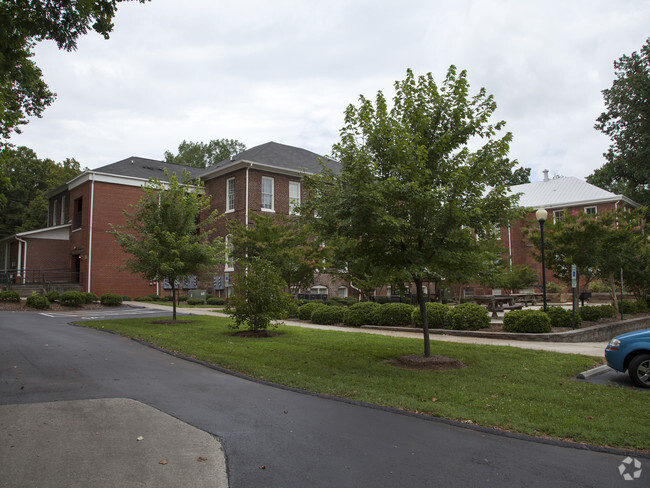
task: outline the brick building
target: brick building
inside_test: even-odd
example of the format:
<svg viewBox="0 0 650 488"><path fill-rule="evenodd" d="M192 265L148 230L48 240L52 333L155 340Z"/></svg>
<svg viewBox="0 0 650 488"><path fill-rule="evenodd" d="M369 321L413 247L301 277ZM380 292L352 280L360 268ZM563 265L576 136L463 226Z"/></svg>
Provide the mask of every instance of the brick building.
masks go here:
<svg viewBox="0 0 650 488"><path fill-rule="evenodd" d="M270 142L250 149L207 169L187 167L144 158L132 157L82 174L45 195L49 202L48 227L15 235L0 241L0 276L16 284L39 281L43 283L76 282L82 290L100 295L109 292L135 297L151 294L164 294L164 283L149 282L123 269L125 256L113 236L109 234L111 224L118 226L125 224L123 210L136 203L142 195L141 187L152 177L165 182L165 171L178 174L188 170L192 179L202 178L214 208L227 219L238 219L246 224L251 213L272 214L290 214L303 197L301 176L321 171L321 161L334 171L339 171L338 163L303 149ZM347 297L347 286L330 276L318 275L313 289L301 291ZM222 294L214 279L200 284L211 292ZM220 267L214 274L223 278L236 270L232 267ZM227 239L226 224L223 218L218 225L218 235Z"/></svg>
<svg viewBox="0 0 650 488"><path fill-rule="evenodd" d="M536 271L541 283L542 268L540 262L536 260L534 256L537 252L532 244L527 238L524 232L531 224L539 229L535 216L535 211L540 208L544 208L548 213L547 219L551 221L561 218L564 213L582 212L595 215L599 213L612 212L619 208L638 208L639 204L622 195L617 195L588 183L581 179L574 177L565 177L550 179L546 169L542 181L512 186L511 194L520 194L519 205L534 210L523 218L501 229L500 239L502 243L511 268L520 265L526 265ZM500 290L493 290L478 286L467 286L463 291L464 296L500 293ZM547 270L546 276L548 282L552 281L567 286L554 277L551 271Z"/></svg>
<svg viewBox="0 0 650 488"><path fill-rule="evenodd" d="M48 227L34 231L20 233L0 241L0 286L3 280L18 284L39 280L43 282L74 281L85 291L90 291L98 295L111 292L133 297L164 293L164 283L151 283L123 269L125 256L109 231L109 224L120 225L124 223L123 210L136 203L142 195L141 187L152 177L164 181L165 172L180 174L187 170L192 178L201 178L205 183L205 192L211 196L212 207L226 217L218 222L217 233L227 241L226 220L234 218L248 224L252 213L271 215L290 214L304 196L302 176L320 172L323 164L335 172L339 172L340 164L301 148L270 142L252 148L207 169L193 168L142 158L132 157L82 174L46 195L49 201ZM606 191L573 177L549 179L546 172L543 181L511 187L512 193L521 193L520 206L535 209L545 207L551 219L560 217L563 212L582 211L595 214L613 210L622 206L637 207L636 203L625 197ZM528 216L501 229L501 241L511 266L528 265L541 275L541 265L533 256L534 249L523 233L528 222L534 222L534 211ZM330 275L316 275L314 285L303 293L343 297L357 293L350 285ZM205 281L198 285L217 295L225 295L230 275L237 271L230 262L214 271L214 276L222 279ZM461 291L464 296L501 292L477 286L467 286ZM428 283L426 292L431 298L438 294L435 283ZM376 295L392 294L388 286L377 290ZM549 271L546 276L552 281L552 275Z"/></svg>

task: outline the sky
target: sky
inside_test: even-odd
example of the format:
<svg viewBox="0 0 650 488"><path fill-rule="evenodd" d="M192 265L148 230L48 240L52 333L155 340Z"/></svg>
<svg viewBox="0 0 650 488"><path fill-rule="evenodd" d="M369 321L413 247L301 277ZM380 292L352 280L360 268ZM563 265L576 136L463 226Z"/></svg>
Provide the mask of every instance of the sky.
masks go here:
<svg viewBox="0 0 650 488"><path fill-rule="evenodd" d="M62 161L69 157L92 169L133 156L163 160L166 149L175 153L181 140L206 142L218 138L238 139L249 148L271 141L304 148L322 155L330 155L343 127L346 106L358 103L360 94L373 100L379 90L392 100L395 80L403 80L409 67L417 76L431 72L437 84L441 84L451 64L467 72L472 94L484 87L498 105L493 119L506 121L505 130L513 133L509 157L532 169L531 181L540 181L546 168L552 175L586 177L605 162L603 155L610 143L608 137L593 128L597 118L605 109L602 90L610 87L615 76L613 61L640 49L650 36L650 0L397 0L153 0L145 5L135 2L120 4L109 41L93 32L79 38L76 52L59 51L53 41L38 44L35 59L57 99L39 119L33 119L10 142L34 149L39 157Z"/></svg>

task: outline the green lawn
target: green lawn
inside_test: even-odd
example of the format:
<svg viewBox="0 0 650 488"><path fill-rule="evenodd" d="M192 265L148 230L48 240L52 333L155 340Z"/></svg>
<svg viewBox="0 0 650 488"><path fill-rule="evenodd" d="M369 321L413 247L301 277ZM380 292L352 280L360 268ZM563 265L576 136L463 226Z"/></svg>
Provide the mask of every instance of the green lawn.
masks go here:
<svg viewBox="0 0 650 488"><path fill-rule="evenodd" d="M412 371L395 368L389 360L403 355L422 354L422 340L366 334L316 330L282 326L275 330L279 335L268 338L245 338L232 336L231 319L200 316L182 317L192 323L167 325L151 324L155 319L125 319L85 322L85 326L114 331L131 337L257 378L311 391L527 434L570 440L592 444L640 450L650 450L650 392L571 381L571 377L595 365L597 358L498 346L472 345L431 341L432 354L451 356L466 364L466 368L448 371Z"/></svg>

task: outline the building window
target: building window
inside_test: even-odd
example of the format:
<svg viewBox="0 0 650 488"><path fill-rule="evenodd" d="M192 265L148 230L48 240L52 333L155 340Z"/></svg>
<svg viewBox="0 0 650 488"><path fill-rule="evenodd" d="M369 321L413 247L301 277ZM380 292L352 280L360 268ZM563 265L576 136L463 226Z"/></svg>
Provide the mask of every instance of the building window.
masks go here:
<svg viewBox="0 0 650 488"><path fill-rule="evenodd" d="M342 286L338 288L338 297L341 298L347 298L348 296L348 288L344 286Z"/></svg>
<svg viewBox="0 0 650 488"><path fill-rule="evenodd" d="M66 195L62 195L61 206L61 225L65 224L67 221L67 213L66 199Z"/></svg>
<svg viewBox="0 0 650 488"><path fill-rule="evenodd" d="M466 288L464 291L464 297L468 298L474 296L474 289L472 288Z"/></svg>
<svg viewBox="0 0 650 488"><path fill-rule="evenodd" d="M235 207L235 178L231 178L227 180L226 199L226 212L230 212L234 211Z"/></svg>
<svg viewBox="0 0 650 488"><path fill-rule="evenodd" d="M584 210L585 214L590 215L596 215L597 213L597 207L595 206L591 206L589 207L585 207Z"/></svg>
<svg viewBox="0 0 650 488"><path fill-rule="evenodd" d="M559 220L561 220L564 215L564 210L557 210L553 211L553 221L554 223Z"/></svg>
<svg viewBox="0 0 650 488"><path fill-rule="evenodd" d="M315 285L317 286L312 286L310 290L310 294L320 295L324 295L326 296L328 295L328 291L327 287L320 285Z"/></svg>
<svg viewBox="0 0 650 488"><path fill-rule="evenodd" d="M294 215L297 214L297 207L301 204L300 191L300 182L289 182L289 213Z"/></svg>
<svg viewBox="0 0 650 488"><path fill-rule="evenodd" d="M261 182L261 206L262 210L273 211L274 209L274 179L269 177L262 177Z"/></svg>
<svg viewBox="0 0 650 488"><path fill-rule="evenodd" d="M234 248L231 235L227 235L225 239L225 271L230 272L234 271L234 261L232 257L233 252Z"/></svg>
<svg viewBox="0 0 650 488"><path fill-rule="evenodd" d="M74 200L74 211L73 209L74 214L73 229L80 229L82 225L83 203L83 198L81 197Z"/></svg>

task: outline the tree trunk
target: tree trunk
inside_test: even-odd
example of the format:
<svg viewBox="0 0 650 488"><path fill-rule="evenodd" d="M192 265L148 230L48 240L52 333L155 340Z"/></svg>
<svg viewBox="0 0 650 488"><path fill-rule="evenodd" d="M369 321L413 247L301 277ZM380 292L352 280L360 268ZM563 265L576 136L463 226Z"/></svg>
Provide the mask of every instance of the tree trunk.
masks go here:
<svg viewBox="0 0 650 488"><path fill-rule="evenodd" d="M430 354L430 341L429 334L428 321L426 311L426 305L425 298L423 293L422 284L422 279L418 278L414 278L414 282L416 286L416 293L418 305L419 305L422 322L424 342L424 356L429 358Z"/></svg>
<svg viewBox="0 0 650 488"><path fill-rule="evenodd" d="M615 310L616 316L618 317L622 316L620 314L619 306L617 298L616 285L614 274L611 274L609 277L610 292Z"/></svg>

